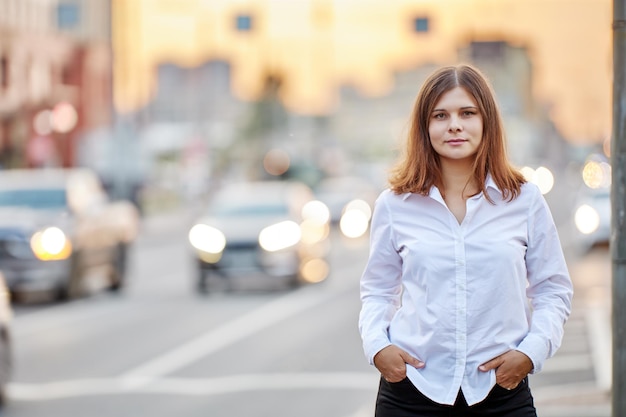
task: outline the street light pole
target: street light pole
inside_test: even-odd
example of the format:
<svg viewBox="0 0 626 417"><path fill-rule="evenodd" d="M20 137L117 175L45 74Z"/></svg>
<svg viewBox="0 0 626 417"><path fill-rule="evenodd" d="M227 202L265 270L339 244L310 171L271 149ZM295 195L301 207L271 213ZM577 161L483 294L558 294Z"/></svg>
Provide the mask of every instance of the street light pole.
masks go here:
<svg viewBox="0 0 626 417"><path fill-rule="evenodd" d="M614 417L626 416L626 0L613 0L613 114L613 128L611 156L612 174L612 226L610 246L611 246L613 285L612 300L613 360L612 413Z"/></svg>

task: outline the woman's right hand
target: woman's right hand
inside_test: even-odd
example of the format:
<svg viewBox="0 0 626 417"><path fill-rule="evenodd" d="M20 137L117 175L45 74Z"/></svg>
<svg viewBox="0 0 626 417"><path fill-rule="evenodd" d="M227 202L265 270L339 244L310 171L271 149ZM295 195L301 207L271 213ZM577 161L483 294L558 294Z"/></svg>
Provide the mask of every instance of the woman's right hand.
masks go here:
<svg viewBox="0 0 626 417"><path fill-rule="evenodd" d="M406 363L418 369L424 367L425 363L419 360L397 346L393 345L389 345L377 353L374 357L374 364L386 381L392 383L399 382L406 378Z"/></svg>

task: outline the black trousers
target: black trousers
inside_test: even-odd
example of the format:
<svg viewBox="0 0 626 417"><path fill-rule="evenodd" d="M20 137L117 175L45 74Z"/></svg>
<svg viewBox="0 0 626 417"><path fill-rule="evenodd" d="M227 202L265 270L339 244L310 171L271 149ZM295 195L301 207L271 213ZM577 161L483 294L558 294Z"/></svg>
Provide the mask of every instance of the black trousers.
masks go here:
<svg viewBox="0 0 626 417"><path fill-rule="evenodd" d="M375 417L482 417L486 416L493 417L537 417L533 399L528 384L528 378L524 379L515 389L508 390L496 385L488 395L486 399L479 403L469 407L461 391L460 391L454 405L445 405L434 402L425 396L406 378L402 381L397 383L390 383L381 378L376 403Z"/></svg>

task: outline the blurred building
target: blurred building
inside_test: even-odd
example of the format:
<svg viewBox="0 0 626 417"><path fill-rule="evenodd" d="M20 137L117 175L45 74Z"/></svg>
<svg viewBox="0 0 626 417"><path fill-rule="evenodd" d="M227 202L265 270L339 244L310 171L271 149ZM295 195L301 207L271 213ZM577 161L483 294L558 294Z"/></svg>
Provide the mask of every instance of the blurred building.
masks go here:
<svg viewBox="0 0 626 417"><path fill-rule="evenodd" d="M408 131L413 104L420 86L437 65L431 64L396 72L393 77L393 88L383 95L371 96L349 84L338 86L338 101L332 113L324 117L290 113L276 100L267 97L256 102L239 101L230 90L231 67L223 61L211 61L199 66L186 68L170 63L159 64L154 98L136 116L143 128L140 136L143 148L157 164L153 165L152 180L172 183L171 188L179 188L195 181L209 181L209 177L223 174L257 176L262 172L246 172L261 166L260 159L272 149L279 148L293 156L295 169L303 170L308 162L315 163L324 175L379 175L372 181L385 181L384 173L372 168L372 164L390 164ZM532 63L527 49L501 41L472 41L460 47L457 53L459 60L476 64L487 74L493 85L500 103L508 138L509 155L518 166L548 166L554 170L562 170L568 162L570 144L557 131L544 104L536 100L532 93L534 80ZM274 85L273 95L279 94L280 85ZM174 179L165 178L174 171ZM158 166L159 158L165 163ZM177 167L171 171L173 161Z"/></svg>
<svg viewBox="0 0 626 417"><path fill-rule="evenodd" d="M74 166L77 143L85 132L111 123L112 107L112 65L110 22L110 0L0 0L0 163L5 167L32 166Z"/></svg>
<svg viewBox="0 0 626 417"><path fill-rule="evenodd" d="M212 0L113 0L115 29L120 33L114 38L116 54L115 107L122 112L133 112L147 105L154 98L158 65L166 61L185 67L197 67L213 59L229 62L231 70L230 87L235 96L243 100L256 100L263 94L265 80L269 75L283 80L279 97L289 110L299 114L330 115L339 103L338 86L347 85L366 97L382 97L395 89L396 74L428 64L442 65L457 62L463 58L458 51L471 42L503 42L526 51L531 62L532 98L544 106L560 135L573 143L601 142L610 136L612 63L611 44L611 0L526 0L409 0L398 2L384 2L356 0L250 0L246 1Z"/></svg>

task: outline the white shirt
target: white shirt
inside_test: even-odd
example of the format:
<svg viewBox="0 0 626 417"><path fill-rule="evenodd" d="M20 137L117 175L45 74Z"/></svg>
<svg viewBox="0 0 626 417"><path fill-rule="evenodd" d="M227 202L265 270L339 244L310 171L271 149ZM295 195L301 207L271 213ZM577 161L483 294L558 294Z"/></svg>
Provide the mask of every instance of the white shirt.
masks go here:
<svg viewBox="0 0 626 417"><path fill-rule="evenodd" d="M359 323L365 353L372 365L376 353L390 344L395 344L426 364L421 370L407 365L407 376L419 391L437 403L453 404L461 388L469 406L482 401L496 383L495 371L483 372L478 370L479 365L512 349L523 352L532 360L535 373L540 371L546 359L553 355L561 344L564 324L570 314L573 289L552 215L543 196L533 183L524 184L518 197L510 202L506 201L492 179L488 176L485 187L495 205L490 203L482 193L467 200L465 216L461 225L447 207L438 189L433 186L428 197L411 193L397 195L389 190L383 191L376 202L371 226L369 259L361 279L361 309Z"/></svg>

